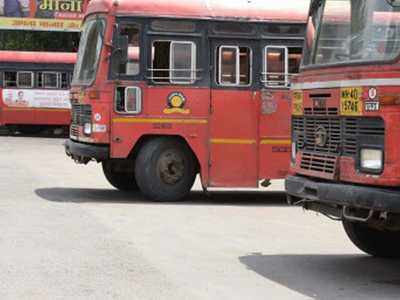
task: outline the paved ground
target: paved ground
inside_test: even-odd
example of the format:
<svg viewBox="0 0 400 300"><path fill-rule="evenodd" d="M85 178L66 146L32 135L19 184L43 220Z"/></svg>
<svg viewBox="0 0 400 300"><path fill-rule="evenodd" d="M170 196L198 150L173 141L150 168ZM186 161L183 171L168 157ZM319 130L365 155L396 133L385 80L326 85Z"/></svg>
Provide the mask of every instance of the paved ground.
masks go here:
<svg viewBox="0 0 400 300"><path fill-rule="evenodd" d="M121 193L112 189L105 180L98 165L77 166L63 154L62 139L0 137L0 288L0 299L56 299L60 298L83 299L345 299L398 299L400 294L400 263L375 259L362 254L349 243L340 225L321 216L286 206L281 182L275 182L272 189L262 192L215 192L210 199L195 190L186 202L167 204L146 203L139 195Z"/></svg>

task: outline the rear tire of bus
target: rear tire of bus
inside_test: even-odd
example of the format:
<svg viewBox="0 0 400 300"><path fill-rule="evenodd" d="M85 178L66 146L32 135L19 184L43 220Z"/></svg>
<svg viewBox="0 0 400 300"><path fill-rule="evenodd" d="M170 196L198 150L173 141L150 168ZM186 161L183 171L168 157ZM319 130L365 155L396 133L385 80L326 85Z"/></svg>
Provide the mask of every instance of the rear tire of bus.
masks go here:
<svg viewBox="0 0 400 300"><path fill-rule="evenodd" d="M126 159L110 159L112 160L103 161L102 164L103 172L108 182L114 187L119 190L124 191L137 191L138 189L134 173L134 161Z"/></svg>
<svg viewBox="0 0 400 300"><path fill-rule="evenodd" d="M357 222L353 222L345 220L343 220L343 226L345 231L347 235L354 245L364 252L371 255L376 257L389 258L400 258L400 231L390 231L380 230L373 228L369 227L365 224Z"/></svg>
<svg viewBox="0 0 400 300"><path fill-rule="evenodd" d="M188 146L184 143L174 139L166 138L157 138L146 143L140 150L136 159L135 172L136 180L143 195L150 200L154 201L163 202L179 201L184 199L190 191L193 185L196 175L196 167L194 156Z"/></svg>

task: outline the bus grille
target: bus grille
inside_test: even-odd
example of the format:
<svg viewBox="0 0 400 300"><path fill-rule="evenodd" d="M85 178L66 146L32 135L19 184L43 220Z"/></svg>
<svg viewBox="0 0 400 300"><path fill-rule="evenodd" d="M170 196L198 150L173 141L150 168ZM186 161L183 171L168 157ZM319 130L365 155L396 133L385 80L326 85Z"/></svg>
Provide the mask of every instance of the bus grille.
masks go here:
<svg viewBox="0 0 400 300"><path fill-rule="evenodd" d="M71 124L70 129L70 135L74 137L78 137L79 135L79 126L75 124Z"/></svg>
<svg viewBox="0 0 400 300"><path fill-rule="evenodd" d="M360 145L366 143L370 146L374 146L384 148L384 142L385 128L383 119L379 118L345 117L323 117L319 116L292 117L292 129L293 139L297 141L297 149L302 152L301 159L299 166L301 170L309 170L315 172L334 174L336 162L337 158L341 156L356 157L359 149ZM318 131L322 131L325 136L324 142L318 142Z"/></svg>
<svg viewBox="0 0 400 300"><path fill-rule="evenodd" d="M75 125L82 126L86 123L91 123L92 119L92 110L90 105L74 104L72 106L72 124Z"/></svg>
<svg viewBox="0 0 400 300"><path fill-rule="evenodd" d="M332 174L332 175L335 173L336 169L337 156L328 155L324 154L320 154L310 153L306 152L302 153L300 169L307 170L312 172Z"/></svg>

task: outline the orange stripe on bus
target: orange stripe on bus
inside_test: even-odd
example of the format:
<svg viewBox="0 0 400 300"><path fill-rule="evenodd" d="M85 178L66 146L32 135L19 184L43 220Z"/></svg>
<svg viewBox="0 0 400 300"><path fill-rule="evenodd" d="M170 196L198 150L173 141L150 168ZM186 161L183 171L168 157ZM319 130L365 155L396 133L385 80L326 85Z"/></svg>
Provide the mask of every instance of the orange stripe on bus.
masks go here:
<svg viewBox="0 0 400 300"><path fill-rule="evenodd" d="M166 123L185 124L207 124L209 120L203 119L178 119L158 118L118 118L113 120L114 123Z"/></svg>
<svg viewBox="0 0 400 300"><path fill-rule="evenodd" d="M217 139L210 139L210 142L214 144L245 144L249 145L252 144L256 144L256 140L248 139L231 139L219 138Z"/></svg>

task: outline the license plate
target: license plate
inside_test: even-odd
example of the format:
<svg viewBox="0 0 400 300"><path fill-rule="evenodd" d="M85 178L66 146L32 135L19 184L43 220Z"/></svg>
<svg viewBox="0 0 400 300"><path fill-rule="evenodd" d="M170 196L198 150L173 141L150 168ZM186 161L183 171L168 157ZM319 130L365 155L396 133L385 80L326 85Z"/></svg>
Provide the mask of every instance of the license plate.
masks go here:
<svg viewBox="0 0 400 300"><path fill-rule="evenodd" d="M362 114L362 88L357 87L359 88L345 88L341 89L341 100L340 107L341 115L350 116L357 116Z"/></svg>
<svg viewBox="0 0 400 300"><path fill-rule="evenodd" d="M379 111L379 102L375 101L371 102L365 102L365 111L369 112L378 111Z"/></svg>

